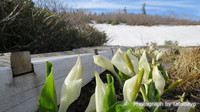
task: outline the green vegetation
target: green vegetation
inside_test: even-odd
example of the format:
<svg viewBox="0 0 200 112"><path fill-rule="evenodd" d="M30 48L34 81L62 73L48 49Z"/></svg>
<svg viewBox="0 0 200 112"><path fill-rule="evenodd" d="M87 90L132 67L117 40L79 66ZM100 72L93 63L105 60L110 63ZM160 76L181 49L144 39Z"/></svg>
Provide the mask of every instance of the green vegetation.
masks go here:
<svg viewBox="0 0 200 112"><path fill-rule="evenodd" d="M123 94L123 101L119 100L118 102L115 87L115 82L113 77L109 74L106 75L107 80L106 84L102 81L98 73L94 72L96 84L95 91L91 97L87 108L84 112L128 112L126 111L135 112L164 112L168 111L163 108L163 105L159 105L162 101L161 99L164 94L175 89L183 80L179 79L168 85L168 81L170 78L167 73L157 59L158 52L153 59L157 60L151 65L148 61L144 50L141 57L139 60L134 56L134 51L128 48L128 52L124 52L119 49L114 55L111 61L105 57L98 55L94 56L94 63L110 71L116 78L120 72L127 78L122 80L123 77L118 77L117 79L125 82L121 83L122 84ZM82 85L82 81L83 67L81 63L81 58L79 55L76 63L67 76L63 84L61 92L61 97L60 106L58 110L56 99L55 96L56 94L54 81L53 76L52 68L52 64L49 62L46 63L46 81L41 92L39 102L39 111L42 112L50 111L57 112L66 112L70 104L76 100L80 94L81 89ZM182 105L188 102L183 102L186 99L181 97L180 100L183 103L178 107L177 112L182 112L183 108L185 112L195 112L195 107L192 103L188 103L188 107ZM140 98L146 103L143 105L138 105L138 100ZM112 67L116 66L117 70ZM152 105L144 105L147 103ZM186 95L183 93L183 97Z"/></svg>
<svg viewBox="0 0 200 112"><path fill-rule="evenodd" d="M1 26L0 35L0 52L21 51L27 50L33 53L38 53L58 51L64 51L85 46L98 46L103 44L107 41L106 34L102 32L97 31L92 27L88 25L89 18L86 15L84 11L69 11L57 9L41 5L36 5L30 0L2 0L0 3L0 28Z"/></svg>
<svg viewBox="0 0 200 112"><path fill-rule="evenodd" d="M164 41L164 45L174 47L174 48L178 47L179 44L178 41L166 40Z"/></svg>

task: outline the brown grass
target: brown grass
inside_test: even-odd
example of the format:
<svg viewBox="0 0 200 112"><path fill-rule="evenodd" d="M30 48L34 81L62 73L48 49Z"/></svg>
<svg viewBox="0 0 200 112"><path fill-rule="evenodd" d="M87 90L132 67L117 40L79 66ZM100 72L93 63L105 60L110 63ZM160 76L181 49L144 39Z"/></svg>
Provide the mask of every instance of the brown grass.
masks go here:
<svg viewBox="0 0 200 112"><path fill-rule="evenodd" d="M158 25L199 25L200 23L200 22L187 20L185 19L179 19L175 17L164 16L158 15L149 15L130 13L125 13L118 11L120 12L108 13L97 15L90 15L90 18L97 21L97 23L112 23L112 21L116 21L120 23L124 23L130 25L143 25L147 26Z"/></svg>
<svg viewBox="0 0 200 112"><path fill-rule="evenodd" d="M169 76L173 79L171 80L183 79L183 82L181 83L179 87L183 90L199 90L200 88L200 47L196 47L198 48L182 48L178 51L180 51L180 55L176 56L175 55L175 60L170 69L168 69L168 70L171 75Z"/></svg>

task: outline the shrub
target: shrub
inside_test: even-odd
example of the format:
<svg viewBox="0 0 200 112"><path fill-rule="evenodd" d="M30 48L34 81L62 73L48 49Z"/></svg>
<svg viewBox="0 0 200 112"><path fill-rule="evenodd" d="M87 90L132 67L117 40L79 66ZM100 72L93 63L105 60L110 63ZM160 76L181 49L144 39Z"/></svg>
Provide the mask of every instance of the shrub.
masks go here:
<svg viewBox="0 0 200 112"><path fill-rule="evenodd" d="M112 21L112 23L110 24L114 25L118 25L119 23L119 21Z"/></svg>
<svg viewBox="0 0 200 112"><path fill-rule="evenodd" d="M107 24L111 24L112 22L112 20L107 20Z"/></svg>
<svg viewBox="0 0 200 112"><path fill-rule="evenodd" d="M70 50L74 48L78 48L84 46L94 46L101 45L105 43L107 39L105 33L98 31L91 27L87 25L90 18L86 17L85 11L64 11L66 10L61 11L51 10L45 7L39 6L34 6L34 3L30 0L16 0L10 1L4 0L0 2L0 25L1 29L0 34L0 52L22 51L27 50L33 53L39 53L59 51L63 51Z"/></svg>
<svg viewBox="0 0 200 112"><path fill-rule="evenodd" d="M97 21L97 23L105 23L105 21L111 21L109 20L116 21L117 21L121 23L125 23L129 25L143 25L147 26L158 25L199 25L200 23L200 22L196 21L193 21L184 19L180 19L173 17L157 15L151 15L145 14L147 15L142 14L128 13L123 13L123 11L117 11L119 12L107 13L102 14L96 15L98 14L90 15L90 17L91 19Z"/></svg>
<svg viewBox="0 0 200 112"><path fill-rule="evenodd" d="M174 46L172 47L178 46L178 42L176 41L169 40L165 40L164 43L164 45L169 46Z"/></svg>

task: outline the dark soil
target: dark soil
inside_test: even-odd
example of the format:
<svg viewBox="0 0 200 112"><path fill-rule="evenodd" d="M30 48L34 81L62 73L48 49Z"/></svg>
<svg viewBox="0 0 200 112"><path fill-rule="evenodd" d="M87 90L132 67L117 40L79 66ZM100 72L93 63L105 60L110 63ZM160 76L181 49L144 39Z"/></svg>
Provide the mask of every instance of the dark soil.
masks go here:
<svg viewBox="0 0 200 112"><path fill-rule="evenodd" d="M81 94L77 100L70 105L67 112L84 112L87 107L89 103L90 98L95 91L95 85L96 87L95 81L95 77L91 82L84 86L81 91ZM180 98L183 93L183 91L180 91L176 90L169 92L162 96L161 102L167 102L171 103L176 102L180 102ZM196 108L196 112L200 112L200 91L185 91L184 92L186 92L186 98L185 96L186 101L193 102L197 104ZM118 101L122 101L123 100L122 89L121 91L120 86L116 79L115 80L115 90L117 95L117 99ZM170 112L176 112L178 107L176 106L164 107L163 105L162 109L164 109ZM101 76L102 81L106 83L106 74L108 73L112 74L108 71L106 71L99 75ZM135 101L142 102L142 100L139 96Z"/></svg>

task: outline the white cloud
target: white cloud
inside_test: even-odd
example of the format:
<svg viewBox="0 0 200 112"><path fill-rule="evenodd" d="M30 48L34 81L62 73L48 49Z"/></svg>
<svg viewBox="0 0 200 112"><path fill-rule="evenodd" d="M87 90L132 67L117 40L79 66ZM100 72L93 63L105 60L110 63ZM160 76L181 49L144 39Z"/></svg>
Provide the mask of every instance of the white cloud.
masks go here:
<svg viewBox="0 0 200 112"><path fill-rule="evenodd" d="M128 9L141 9L141 5L144 3L148 4L146 6L147 9L158 9L162 10L163 8L163 10L167 7L171 6L172 7L178 7L191 8L195 8L194 6L187 3L187 1L156 1L158 0L154 1L147 1L143 0L137 1L128 2L128 0L122 0L122 2L120 3L116 1L108 2L105 1L107 0L92 0L88 1L88 0L86 1L84 0L84 3L83 1L69 2L66 1L66 2L68 5L75 4L77 4L71 7L76 8L88 8L86 9L96 8L113 9L123 9L125 7Z"/></svg>
<svg viewBox="0 0 200 112"><path fill-rule="evenodd" d="M92 0L92 2L98 2L102 0L100 0Z"/></svg>
<svg viewBox="0 0 200 112"><path fill-rule="evenodd" d="M148 1L144 3L147 3L147 5L158 6L166 6L179 7L192 8L195 6L191 5L186 3L188 2L182 1Z"/></svg>
<svg viewBox="0 0 200 112"><path fill-rule="evenodd" d="M97 2L99 3L93 2L78 2L76 6L73 8L87 8L88 9L93 8L97 8L112 9L120 9L126 7L130 9L137 9L142 7L140 6L132 6L134 5L130 6L132 5L118 4L114 3L102 2Z"/></svg>

